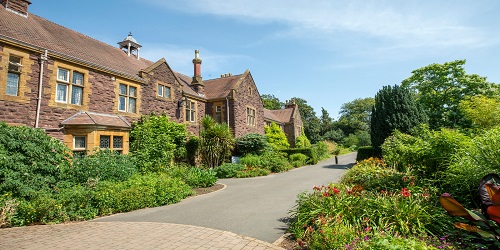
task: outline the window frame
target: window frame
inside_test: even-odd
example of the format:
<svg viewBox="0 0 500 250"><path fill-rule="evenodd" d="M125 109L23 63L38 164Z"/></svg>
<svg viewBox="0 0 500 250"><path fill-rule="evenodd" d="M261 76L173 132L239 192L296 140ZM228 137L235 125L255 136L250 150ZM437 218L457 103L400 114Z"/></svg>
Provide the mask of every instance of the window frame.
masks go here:
<svg viewBox="0 0 500 250"><path fill-rule="evenodd" d="M185 121L188 122L195 123L196 121L196 116L197 104L196 102L189 99L186 99L185 117Z"/></svg>
<svg viewBox="0 0 500 250"><path fill-rule="evenodd" d="M19 92L21 76L23 68L23 63L22 65L23 58L19 56L10 53L8 61L7 80L5 94L11 96L19 96ZM17 76L17 79L15 79L15 87L13 86L8 86L14 81L10 81L12 80L11 75L13 76L13 75ZM14 92L9 92L10 88L15 88L15 94L12 93ZM18 60L13 60L13 59L17 59Z"/></svg>
<svg viewBox="0 0 500 250"><path fill-rule="evenodd" d="M120 112L124 112L128 113L135 114L137 113L138 93L138 87L134 86L124 83L119 83L118 88L118 111ZM122 101L120 100L124 100L124 109L121 108ZM133 111L131 111L131 100L133 100ZM122 93L122 86L125 86L125 93ZM133 93L135 94L131 96L131 89L134 89Z"/></svg>
<svg viewBox="0 0 500 250"><path fill-rule="evenodd" d="M56 84L56 88L55 101L59 103L64 103L72 105L83 106L83 100L85 85L85 74L76 70L69 69L62 67L57 67ZM78 98L75 98L75 89L80 89L81 91ZM81 75L81 79L76 80L74 75ZM61 93L64 92L64 97L60 96L59 93ZM61 74L61 72L65 72L65 74ZM78 84L78 80L82 81ZM62 90L63 86L66 89Z"/></svg>
<svg viewBox="0 0 500 250"><path fill-rule="evenodd" d="M158 84L157 91L157 96L160 97L168 99L172 99L171 87L163 84ZM167 89L168 91L168 97L167 94ZM160 92L161 89L161 94Z"/></svg>
<svg viewBox="0 0 500 250"><path fill-rule="evenodd" d="M216 122L220 123L224 122L222 120L222 105L215 105L215 117L214 115Z"/></svg>
<svg viewBox="0 0 500 250"><path fill-rule="evenodd" d="M102 149L107 149L118 152L118 153L122 154L124 150L124 136L122 135L114 135L106 134L103 134L99 135L99 147L102 151ZM109 147L102 147L101 141L102 139L102 137L108 137L109 139ZM115 141L116 138L121 138L121 147L115 147L116 142Z"/></svg>
<svg viewBox="0 0 500 250"><path fill-rule="evenodd" d="M248 126L256 126L256 109L251 107L247 107L246 112L247 121L246 121Z"/></svg>

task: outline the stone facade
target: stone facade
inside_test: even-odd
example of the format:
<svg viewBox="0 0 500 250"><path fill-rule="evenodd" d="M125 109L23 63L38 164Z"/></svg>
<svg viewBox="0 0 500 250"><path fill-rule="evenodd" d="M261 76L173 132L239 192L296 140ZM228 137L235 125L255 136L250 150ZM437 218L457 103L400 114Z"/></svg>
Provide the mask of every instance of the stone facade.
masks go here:
<svg viewBox="0 0 500 250"><path fill-rule="evenodd" d="M184 123L191 134L199 135L201 127L200 121L203 116L209 115L223 122L227 122L237 138L249 133L264 134L264 108L256 85L249 71L237 76L222 77L203 82L201 75L201 61L198 57L198 50L193 63L195 76L189 77L172 70L165 59L152 62L135 55L100 42L34 15L21 16L4 8L7 3L12 8L26 4L26 11L29 1L21 0L0 0L4 6L0 6L0 26L12 28L0 31L0 120L13 125L24 125L32 127L36 124L50 135L64 141L72 150L77 137L85 137L88 151L99 146L100 136L122 137L127 146L119 150L124 153L128 152L128 133L130 126L143 115L166 113L175 122ZM17 95L6 94L11 55L21 59L22 70L16 73L19 77ZM108 123L89 122L75 123L75 116L83 112L94 115L112 120L126 120L129 125L125 126ZM73 88L81 90L75 99L82 100L75 104L71 101ZM37 121L37 108L40 82L42 86L39 114ZM56 45L52 43L38 43L44 39L61 41ZM188 121L186 112L194 112L194 118ZM58 75L61 69L69 74L66 78ZM64 38L66 33L74 39L65 43ZM92 47L75 46L75 41ZM67 92L61 92L61 85L67 85ZM74 74L84 77L75 82ZM18 23L19 27L10 25L10 21ZM47 26L55 32L46 33ZM48 60L42 56L48 50ZM22 33L29 28L33 33ZM66 93L65 98L61 99L61 93ZM297 127L290 127L292 131L297 131ZM126 39L133 39L130 33ZM39 28L39 38L36 32Z"/></svg>

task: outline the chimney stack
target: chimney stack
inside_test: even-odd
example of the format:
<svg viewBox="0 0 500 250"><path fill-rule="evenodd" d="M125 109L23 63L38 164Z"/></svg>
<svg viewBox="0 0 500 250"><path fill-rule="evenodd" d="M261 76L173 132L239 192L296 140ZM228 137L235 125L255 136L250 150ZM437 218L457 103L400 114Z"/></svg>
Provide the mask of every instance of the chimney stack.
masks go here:
<svg viewBox="0 0 500 250"><path fill-rule="evenodd" d="M193 76L191 84L195 90L197 92L200 94L204 94L204 85L202 80L201 71L201 65L202 61L199 57L199 50L195 50L195 57L192 61L194 65L194 76Z"/></svg>
<svg viewBox="0 0 500 250"><path fill-rule="evenodd" d="M0 3L5 6L5 8L15 13L23 16L26 17L28 16L28 5L30 5L32 3L28 0L0 0Z"/></svg>
<svg viewBox="0 0 500 250"><path fill-rule="evenodd" d="M298 105L294 102L296 101L290 100L286 100L285 107L285 109L294 108L298 108Z"/></svg>

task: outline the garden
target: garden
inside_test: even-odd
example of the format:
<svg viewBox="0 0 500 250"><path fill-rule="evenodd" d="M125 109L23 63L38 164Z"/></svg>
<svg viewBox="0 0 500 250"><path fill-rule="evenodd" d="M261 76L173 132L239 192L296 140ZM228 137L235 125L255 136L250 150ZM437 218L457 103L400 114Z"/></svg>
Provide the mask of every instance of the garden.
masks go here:
<svg viewBox="0 0 500 250"><path fill-rule="evenodd" d="M413 75L398 86L385 86L377 93L371 115L371 147L362 147L358 149L357 164L348 170L339 183L332 183L326 186L318 186L298 196L296 205L290 212L293 219L288 230L295 238L300 249L500 249L500 126L500 105L498 85L486 82L485 78L464 73L462 66L466 61L456 61L442 65L435 64L413 71Z"/></svg>
<svg viewBox="0 0 500 250"><path fill-rule="evenodd" d="M212 187L219 178L242 178L259 176L286 171L293 168L315 163L319 160L327 158L338 149L334 143L324 142L311 145L305 136L298 137L298 148L291 148L283 132L274 124L266 128L266 135L250 134L235 139L227 125L217 123L208 115L201 120L203 128L199 136L189 135L184 124L180 124L170 121L166 115L152 115L145 116L134 124L130 136L130 153L125 155L107 149L95 150L83 156L78 155L72 156L68 148L60 141L47 135L43 130L0 123L0 227L7 227L89 220L100 216L175 203L194 194L197 189ZM231 155L239 155L239 163L231 163Z"/></svg>

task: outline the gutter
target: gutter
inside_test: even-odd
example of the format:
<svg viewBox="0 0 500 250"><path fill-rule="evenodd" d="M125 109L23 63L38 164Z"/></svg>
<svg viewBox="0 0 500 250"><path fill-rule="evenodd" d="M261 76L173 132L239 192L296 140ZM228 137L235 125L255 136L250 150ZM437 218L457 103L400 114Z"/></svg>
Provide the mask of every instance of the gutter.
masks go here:
<svg viewBox="0 0 500 250"><path fill-rule="evenodd" d="M229 100L227 96L226 97L226 114L227 112L226 117L228 127L230 127L229 120Z"/></svg>
<svg viewBox="0 0 500 250"><path fill-rule="evenodd" d="M40 57L40 71L39 75L38 94L36 111L35 126L33 127L38 128L39 126L39 121L41 105L42 100L43 80L44 64L48 59L48 52L46 49L44 53Z"/></svg>

